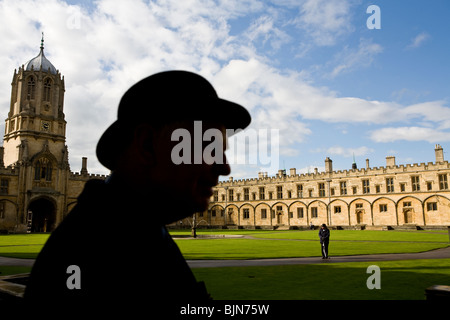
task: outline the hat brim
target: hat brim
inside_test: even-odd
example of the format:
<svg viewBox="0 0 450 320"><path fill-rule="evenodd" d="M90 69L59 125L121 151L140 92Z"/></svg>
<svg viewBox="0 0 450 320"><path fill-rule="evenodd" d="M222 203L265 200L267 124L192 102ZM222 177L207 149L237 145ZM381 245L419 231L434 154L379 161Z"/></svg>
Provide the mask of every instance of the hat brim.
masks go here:
<svg viewBox="0 0 450 320"><path fill-rule="evenodd" d="M180 120L207 121L222 125L227 129L232 129L235 131L239 129L244 129L251 123L251 117L248 111L240 105L230 101L217 98L209 104L202 103L203 107L198 105L194 110L186 108L186 112L179 112L170 116L167 115L167 111L157 114L151 119L147 119L138 123L154 123L159 125L164 124L169 124ZM124 121L117 120L111 125L107 129L101 137L97 145L96 151L97 157L101 164L112 171L117 167L117 160L127 141L129 135L134 127L124 123Z"/></svg>
<svg viewBox="0 0 450 320"><path fill-rule="evenodd" d="M101 137L97 145L96 151L97 157L101 164L112 171L115 168L118 156L118 151L114 147L114 145L119 145L122 139L120 139L121 125L120 127L119 121L115 121L113 124L108 127Z"/></svg>

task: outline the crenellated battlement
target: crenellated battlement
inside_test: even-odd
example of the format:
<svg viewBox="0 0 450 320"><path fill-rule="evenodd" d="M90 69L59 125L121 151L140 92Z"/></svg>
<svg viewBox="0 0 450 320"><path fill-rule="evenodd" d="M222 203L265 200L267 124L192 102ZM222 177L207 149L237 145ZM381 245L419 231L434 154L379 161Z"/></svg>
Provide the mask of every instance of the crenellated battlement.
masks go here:
<svg viewBox="0 0 450 320"><path fill-rule="evenodd" d="M87 158L83 156L82 161L82 166L80 172L70 172L70 174L69 179L73 179L86 181L92 179L105 179L109 176L108 175L96 174L92 174L88 173L87 166Z"/></svg>
<svg viewBox="0 0 450 320"><path fill-rule="evenodd" d="M105 179L109 176L108 175L98 174L82 174L78 172L70 172L70 174L69 179L86 180L86 181L92 179Z"/></svg>
<svg viewBox="0 0 450 320"><path fill-rule="evenodd" d="M225 187L249 185L278 183L287 182L298 182L314 180L318 180L337 179L353 177L368 177L373 176L406 173L415 173L425 171L430 171L450 169L449 161L443 161L436 163L430 162L424 163L403 164L399 165L375 167L352 169L331 171L332 172L318 171L317 170L313 173L304 173L298 174L296 173L292 175L280 174L281 170L275 176L268 176L267 173L260 172L257 177L253 178L239 179L235 180L233 177L229 177L228 181L221 181L216 187ZM296 172L296 169L291 168L291 173Z"/></svg>
<svg viewBox="0 0 450 320"><path fill-rule="evenodd" d="M18 170L19 171L17 166L10 165L6 167L4 166L0 166L0 174L3 175L14 175L18 174Z"/></svg>

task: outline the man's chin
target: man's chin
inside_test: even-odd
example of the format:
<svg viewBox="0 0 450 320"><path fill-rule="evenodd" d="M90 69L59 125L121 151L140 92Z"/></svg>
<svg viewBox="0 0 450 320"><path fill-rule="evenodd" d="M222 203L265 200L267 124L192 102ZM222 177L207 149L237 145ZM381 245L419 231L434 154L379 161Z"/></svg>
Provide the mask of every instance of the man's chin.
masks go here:
<svg viewBox="0 0 450 320"><path fill-rule="evenodd" d="M192 208L192 214L206 211L208 208L209 201L204 201L206 202L199 202L193 205Z"/></svg>
<svg viewBox="0 0 450 320"><path fill-rule="evenodd" d="M180 220L188 217L192 217L194 213L204 212L208 209L209 199L203 199L190 204L186 203L180 202L171 209L175 211L173 211L171 216L164 216L164 224L169 224Z"/></svg>

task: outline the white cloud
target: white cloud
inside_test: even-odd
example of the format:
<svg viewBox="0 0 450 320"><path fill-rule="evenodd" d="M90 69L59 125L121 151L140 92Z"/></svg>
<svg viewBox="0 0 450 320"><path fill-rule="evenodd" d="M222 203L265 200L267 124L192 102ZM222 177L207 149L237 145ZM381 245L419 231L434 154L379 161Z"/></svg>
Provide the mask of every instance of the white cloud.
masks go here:
<svg viewBox="0 0 450 320"><path fill-rule="evenodd" d="M299 16L294 22L297 27L305 31L316 45L325 46L334 45L339 37L352 31L352 25L350 22L350 9L351 5L350 1L334 0L306 0L301 3L300 14Z"/></svg>
<svg viewBox="0 0 450 320"><path fill-rule="evenodd" d="M43 1L31 0L2 0L0 4L0 32L3 44L0 48L0 62L4 71L0 75L0 113L5 119L9 110L10 84L13 70L38 54L41 31L45 32L45 54L66 78L65 109L67 124L67 142L72 170L79 170L82 157L87 155L89 172L108 173L96 160L95 147L101 134L115 119L119 100L125 90L138 80L155 72L170 69L186 69L200 73L212 82L220 96L242 104L251 111L253 128L272 128L280 130L280 155L289 156L298 154L296 146L314 133L309 121L316 120L327 123L362 123L390 125L417 120L436 126L426 132L435 139L430 130L438 132L450 127L450 110L442 100L407 106L388 101L371 101L354 97L341 97L326 88L317 88L303 79L301 70L281 70L274 67L274 63L248 39L267 42L274 50L289 41L287 33L278 22L276 13L267 11L267 3L255 0L240 1L236 0L218 1L199 0L179 1L126 1L100 0L88 10L56 0ZM333 45L339 37L352 31L350 20L350 1L311 1L298 2L299 16L295 21L297 27L309 32L316 45ZM334 75L370 64L370 59L382 50L378 44L362 40L357 50L346 49L342 62L334 71ZM230 21L248 15L256 18L240 34L230 35ZM391 132L374 130L371 137L375 141L385 141ZM349 149L333 149L334 154L345 154ZM355 155L372 150L355 148ZM287 1L291 7L298 3Z"/></svg>
<svg viewBox="0 0 450 320"><path fill-rule="evenodd" d="M253 43L262 38L263 45L269 43L273 50L277 50L284 44L288 43L291 39L289 35L284 31L275 25L275 17L268 15L263 15L254 21L246 31L246 35L251 42Z"/></svg>
<svg viewBox="0 0 450 320"><path fill-rule="evenodd" d="M311 152L318 153L325 153L328 155L335 155L345 157L360 156L364 156L370 154L374 152L374 149L370 148L366 146L363 146L355 148L348 148L340 146L331 146L333 147L325 148L318 148L314 150L311 150Z"/></svg>
<svg viewBox="0 0 450 320"><path fill-rule="evenodd" d="M318 173L319 172L325 172L325 168L322 164L322 166L309 165L309 166L302 168L296 170L296 173L299 174L305 174L314 173L317 168ZM287 171L287 175L289 172L290 171Z"/></svg>
<svg viewBox="0 0 450 320"><path fill-rule="evenodd" d="M450 141L450 132L447 132L430 128L413 126L411 127L389 127L376 130L373 131L370 136L371 139L376 142L382 142L409 141L427 141L431 143L438 142L446 141Z"/></svg>
<svg viewBox="0 0 450 320"><path fill-rule="evenodd" d="M432 101L406 106L393 102L372 101L353 97L339 97L329 90L316 88L302 80L299 73L283 73L255 59L249 61L233 60L216 75L215 82L221 88L226 88L225 97L235 97L243 104L250 108L253 118L252 127L257 128L273 128L280 129L280 144L282 148L280 154L287 156L297 155L301 152L293 147L302 142L313 133L313 128L309 126L308 120L317 120L327 123L352 124L364 123L378 125L405 123L416 121L435 126L441 130L448 128L450 124L450 110L445 101ZM426 128L417 131L411 130L402 135L402 129L376 130L370 133L370 138L376 142L396 141L404 139L418 141L439 141L440 137L445 139L445 135L441 135L443 131L432 131ZM360 156L375 152L372 148L365 146L357 148L332 147L326 151L330 154L344 156L353 154Z"/></svg>
<svg viewBox="0 0 450 320"><path fill-rule="evenodd" d="M438 129L450 129L450 108L446 106L446 101L441 101L433 101L421 103L416 104L405 107L400 110L399 115L401 117L408 120L413 119L418 119L422 121L427 122L433 126L437 126Z"/></svg>
<svg viewBox="0 0 450 320"><path fill-rule="evenodd" d="M44 2L31 0L17 1L0 1L0 31L3 35L4 45L0 49L1 63L8 72L0 74L0 112L6 117L9 107L10 83L13 70L38 54L41 30L45 32L45 54L66 78L65 109L67 125L67 139L72 167L79 167L77 159L88 155L90 165L89 170L93 172L108 172L96 162L95 147L98 139L104 130L116 117L118 103L123 92L135 82L152 73L167 69L185 69L198 72L208 77L218 72L222 62L239 53L239 48L235 48L225 19L243 14L239 10L255 10L260 7L256 1L242 1L237 7L235 1L223 1L219 7L212 1L164 1L147 4L142 1L123 1L101 0L88 12L76 6L69 6L63 2L54 0Z"/></svg>
<svg viewBox="0 0 450 320"><path fill-rule="evenodd" d="M424 42L430 38L430 36L429 34L425 32L421 32L415 37L411 40L411 43L406 47L411 49L413 48L417 48L421 46Z"/></svg>
<svg viewBox="0 0 450 320"><path fill-rule="evenodd" d="M382 46L365 39L361 39L357 50L346 47L336 55L332 61L332 65L336 65L328 76L333 78L339 75L353 70L356 68L367 67L371 65L373 61L375 55L381 53L383 50Z"/></svg>
<svg viewBox="0 0 450 320"><path fill-rule="evenodd" d="M353 155L358 156L364 156L374 152L374 149L364 146L357 148L344 148L339 146L335 146L327 149L327 153L331 154L332 155L337 155L345 157L352 157Z"/></svg>

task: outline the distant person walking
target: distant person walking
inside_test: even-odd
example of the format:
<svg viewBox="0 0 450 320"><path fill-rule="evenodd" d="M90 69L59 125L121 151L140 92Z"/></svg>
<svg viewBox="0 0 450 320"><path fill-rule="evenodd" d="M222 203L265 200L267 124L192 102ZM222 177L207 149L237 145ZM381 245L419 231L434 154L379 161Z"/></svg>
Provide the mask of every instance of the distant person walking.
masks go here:
<svg viewBox="0 0 450 320"><path fill-rule="evenodd" d="M321 228L319 232L320 244L321 242L322 259L329 259L328 253L328 249L330 236L330 231L327 227L326 224L322 224Z"/></svg>

